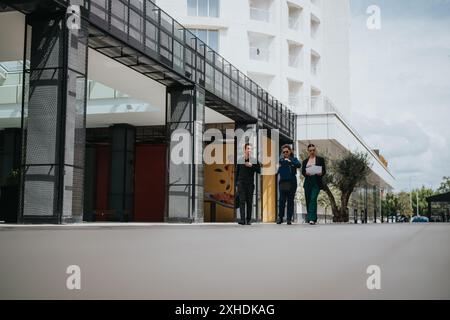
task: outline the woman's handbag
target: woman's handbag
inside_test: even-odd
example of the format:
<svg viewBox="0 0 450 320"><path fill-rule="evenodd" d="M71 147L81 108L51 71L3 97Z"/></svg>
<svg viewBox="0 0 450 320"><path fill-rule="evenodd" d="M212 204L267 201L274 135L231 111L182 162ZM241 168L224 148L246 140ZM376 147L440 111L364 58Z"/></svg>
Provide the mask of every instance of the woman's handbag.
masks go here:
<svg viewBox="0 0 450 320"><path fill-rule="evenodd" d="M292 182L290 181L280 181L279 185L280 189L280 191L287 192L289 192L291 190L292 186Z"/></svg>

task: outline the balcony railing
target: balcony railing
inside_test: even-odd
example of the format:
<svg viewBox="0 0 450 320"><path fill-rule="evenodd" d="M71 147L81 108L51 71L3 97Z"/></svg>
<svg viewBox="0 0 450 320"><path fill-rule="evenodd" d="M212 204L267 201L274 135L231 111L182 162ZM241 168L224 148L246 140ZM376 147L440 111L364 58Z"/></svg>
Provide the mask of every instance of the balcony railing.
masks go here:
<svg viewBox="0 0 450 320"><path fill-rule="evenodd" d="M165 85L184 84L195 84L206 89L207 93L211 97L215 96L236 109L259 120L270 128L277 128L283 134L290 138L294 138L295 120L295 114L278 101L187 29L171 17L150 0L142 2L137 0L130 1L120 0L92 0L87 2L89 6L89 21L92 27L97 28L104 34L104 38L98 36L99 42L90 44L93 48L126 64L138 71ZM250 54L255 53L254 57L264 60L269 60L269 50L264 48L250 49ZM251 10L256 16L267 20L270 15L267 10ZM127 54L123 56L119 41L126 47ZM108 35L113 35L112 44L104 43L108 39Z"/></svg>
<svg viewBox="0 0 450 320"><path fill-rule="evenodd" d="M319 26L312 25L311 28L311 38L315 40L316 39L318 38L319 34Z"/></svg>
<svg viewBox="0 0 450 320"><path fill-rule="evenodd" d="M302 105L298 108L297 114L302 115L314 115L329 114L333 114L339 117L352 132L361 142L363 145L367 146L366 142L365 142L363 137L351 126L351 122L342 114L332 100L326 96L320 95L316 96L305 97L302 101ZM368 146L367 151L372 152Z"/></svg>
<svg viewBox="0 0 450 320"><path fill-rule="evenodd" d="M293 68L297 68L300 67L301 63L301 59L298 54L290 54L289 57L289 66Z"/></svg>
<svg viewBox="0 0 450 320"><path fill-rule="evenodd" d="M266 22L270 22L271 18L270 10L253 7L250 7L250 19L260 21Z"/></svg>
<svg viewBox="0 0 450 320"><path fill-rule="evenodd" d="M326 96L320 95L316 96L306 97L303 99L304 103L301 107L300 114L327 114L331 113L337 115L347 122L347 120L339 110L336 106L331 99Z"/></svg>
<svg viewBox="0 0 450 320"><path fill-rule="evenodd" d="M317 64L313 64L315 63L311 64L311 73L313 76L317 76L319 73L319 65Z"/></svg>
<svg viewBox="0 0 450 320"><path fill-rule="evenodd" d="M300 28L300 19L297 17L289 17L289 24L288 22L289 29L298 31Z"/></svg>
<svg viewBox="0 0 450 320"><path fill-rule="evenodd" d="M299 105L300 101L299 96L298 94L290 94L289 97L289 104L290 106L295 108L299 107Z"/></svg>
<svg viewBox="0 0 450 320"><path fill-rule="evenodd" d="M309 102L310 100L307 111L309 113L335 113L339 111L337 109L328 97L324 96L311 96Z"/></svg>
<svg viewBox="0 0 450 320"><path fill-rule="evenodd" d="M270 59L270 52L268 48L254 47L251 46L250 49L250 59L254 60L265 61L269 61Z"/></svg>

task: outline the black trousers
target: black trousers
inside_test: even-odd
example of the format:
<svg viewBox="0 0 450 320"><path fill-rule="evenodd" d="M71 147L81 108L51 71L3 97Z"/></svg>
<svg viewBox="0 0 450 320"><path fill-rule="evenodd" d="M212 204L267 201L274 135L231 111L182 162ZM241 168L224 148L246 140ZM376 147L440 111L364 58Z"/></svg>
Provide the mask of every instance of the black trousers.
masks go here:
<svg viewBox="0 0 450 320"><path fill-rule="evenodd" d="M291 183L291 187L289 191L282 191L280 187L280 189L279 195L280 193L279 204L278 217L281 222L284 218L285 214L286 203L287 201L287 220L288 222L293 220L294 211L295 209L295 197L297 189L297 182L298 181L294 180Z"/></svg>
<svg viewBox="0 0 450 320"><path fill-rule="evenodd" d="M255 187L253 183L245 183L241 182L238 184L239 204L240 214L240 218L242 222L246 222L244 221L250 222L252 218L253 198L254 189Z"/></svg>

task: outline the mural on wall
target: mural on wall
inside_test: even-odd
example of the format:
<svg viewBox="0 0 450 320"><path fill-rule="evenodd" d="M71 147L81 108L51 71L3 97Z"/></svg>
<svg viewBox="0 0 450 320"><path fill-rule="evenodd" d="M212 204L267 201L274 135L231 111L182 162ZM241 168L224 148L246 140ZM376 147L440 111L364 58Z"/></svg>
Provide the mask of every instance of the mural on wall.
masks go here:
<svg viewBox="0 0 450 320"><path fill-rule="evenodd" d="M234 185L235 173L235 166L230 164L216 164L212 165L204 165L204 190L205 194L204 199L204 204L205 222L235 222L235 211L234 207L235 203L235 189Z"/></svg>
<svg viewBox="0 0 450 320"><path fill-rule="evenodd" d="M216 165L204 165L204 222L236 222L236 214L239 214L238 209L236 213L234 206L235 206L235 166L230 164ZM261 177L261 198L262 222L268 223L275 222L276 218L277 210L276 206L277 202L277 175L265 175ZM268 146L267 150L262 150L263 157L268 158L272 157L272 147L273 141L269 138L264 136L262 141ZM224 155L228 145L224 144ZM230 155L232 160L234 156ZM263 166L264 169L269 166Z"/></svg>

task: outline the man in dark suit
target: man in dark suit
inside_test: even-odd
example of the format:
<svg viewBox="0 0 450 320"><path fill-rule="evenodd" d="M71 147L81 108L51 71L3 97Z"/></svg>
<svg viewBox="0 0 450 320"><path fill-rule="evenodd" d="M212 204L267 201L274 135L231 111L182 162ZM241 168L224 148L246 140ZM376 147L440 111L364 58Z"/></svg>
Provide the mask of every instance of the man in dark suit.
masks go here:
<svg viewBox="0 0 450 320"><path fill-rule="evenodd" d="M241 159L236 166L236 173L235 184L237 188L237 193L239 198L240 218L239 225L251 225L253 201L253 193L255 188L254 181L255 175L256 173L261 174L261 167L255 158L251 158L252 152L252 147L248 142L244 148L244 159Z"/></svg>
<svg viewBox="0 0 450 320"><path fill-rule="evenodd" d="M306 222L312 225L316 224L318 219L317 216L317 200L320 192L324 187L323 178L326 174L326 168L325 159L316 155L317 151L315 145L311 144L308 147L308 158L305 159L302 164L302 174L305 178L304 186L306 203L307 211L307 215ZM322 167L321 173L312 175L308 172L307 168L313 167L311 166L318 166Z"/></svg>

